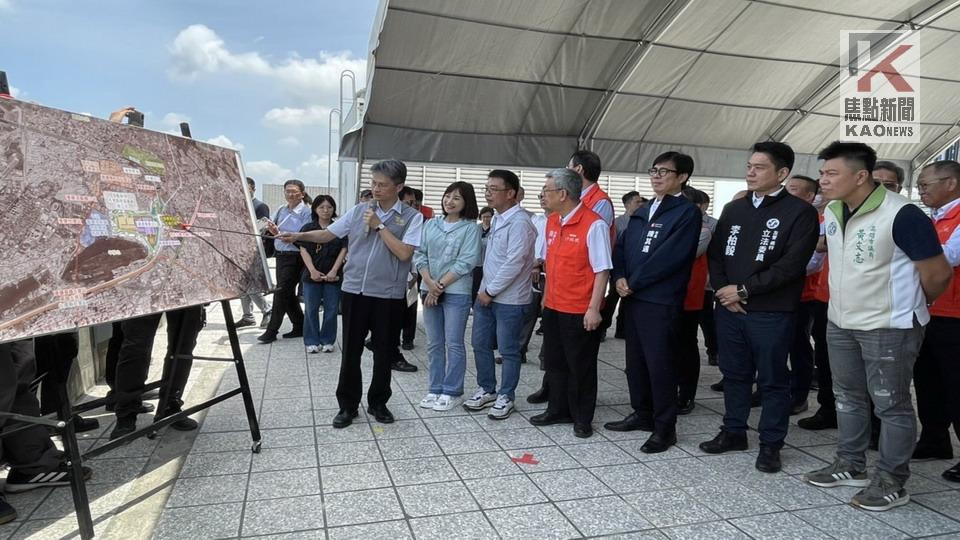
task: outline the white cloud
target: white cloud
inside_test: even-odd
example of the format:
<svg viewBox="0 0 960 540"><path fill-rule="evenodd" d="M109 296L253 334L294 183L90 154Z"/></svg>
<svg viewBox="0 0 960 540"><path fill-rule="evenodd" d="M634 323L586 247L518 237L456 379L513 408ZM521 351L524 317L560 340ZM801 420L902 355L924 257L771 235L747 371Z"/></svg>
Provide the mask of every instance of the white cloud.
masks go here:
<svg viewBox="0 0 960 540"><path fill-rule="evenodd" d="M242 144L233 142L233 141L224 135L222 134L206 140L205 142L216 145L232 149L239 151L241 151L246 147Z"/></svg>
<svg viewBox="0 0 960 540"><path fill-rule="evenodd" d="M325 124L329 117L330 107L317 105L304 108L295 108L291 107L275 108L270 110L264 115L263 120L264 125L274 128L298 128L315 125Z"/></svg>
<svg viewBox="0 0 960 540"><path fill-rule="evenodd" d="M319 52L316 58L304 58L294 55L280 62L271 62L256 52L236 53L229 50L224 41L215 31L204 25L196 24L183 29L169 46L172 62L169 72L172 77L183 80L193 80L203 73L230 72L265 77L279 83L283 89L292 95L307 101L336 101L339 95L340 74L344 70L352 70L358 78L358 87L362 87L362 79L365 74L366 60L355 58L348 52L331 53L324 51Z"/></svg>
<svg viewBox="0 0 960 540"><path fill-rule="evenodd" d="M283 147L290 148L296 148L300 146L300 140L293 136L289 136L279 139L277 142L277 144Z"/></svg>
<svg viewBox="0 0 960 540"><path fill-rule="evenodd" d="M161 121L164 126L171 127L179 127L179 124L184 122L189 123L191 120L191 118L183 114L174 112L170 112L165 115ZM179 134L179 131L176 132Z"/></svg>
<svg viewBox="0 0 960 540"><path fill-rule="evenodd" d="M312 184L327 185L329 156L323 155L312 154L297 167L297 174L299 178L303 179L305 183ZM338 173L338 162L335 160L330 166L330 183L335 186Z"/></svg>
<svg viewBox="0 0 960 540"><path fill-rule="evenodd" d="M260 184L282 182L293 177L293 172L285 168L278 164L268 160L261 161L251 161L245 163L245 174L252 177Z"/></svg>
<svg viewBox="0 0 960 540"><path fill-rule="evenodd" d="M20 100L23 93L21 90L16 87L11 86L10 88L11 96ZM0 7L2 7L3 0L0 0Z"/></svg>

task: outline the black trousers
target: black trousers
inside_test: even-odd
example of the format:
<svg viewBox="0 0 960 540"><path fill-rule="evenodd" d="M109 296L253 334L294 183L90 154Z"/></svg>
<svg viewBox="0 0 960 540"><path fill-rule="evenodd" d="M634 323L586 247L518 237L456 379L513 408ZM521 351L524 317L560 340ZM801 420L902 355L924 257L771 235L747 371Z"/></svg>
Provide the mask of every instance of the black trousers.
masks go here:
<svg viewBox="0 0 960 540"><path fill-rule="evenodd" d="M352 411L358 409L362 396L361 359L367 334L371 334L373 346L373 374L367 394L368 404L372 406L385 405L391 396L391 364L396 353L396 338L401 325L406 304L404 299L385 299L343 292L342 301L343 346L338 386L336 394L341 409Z"/></svg>
<svg viewBox="0 0 960 540"><path fill-rule="evenodd" d="M135 416L141 405L141 396L148 375L153 346L162 313L158 313L121 321L123 341L119 351L115 375L116 414L118 418ZM194 306L166 312L168 326L167 331L168 340L162 376L163 384L169 386L170 402L161 405L161 410L179 410L181 397L192 366L192 359L178 359L176 370L172 370L172 354L191 355L196 345L197 337L202 327L202 306ZM179 349L177 349L178 334L182 334Z"/></svg>
<svg viewBox="0 0 960 540"><path fill-rule="evenodd" d="M15 342L0 344L0 411L16 413L27 416L40 416L40 408L35 394L31 390L30 386L36 374L36 366L33 341L29 339ZM56 448L51 440L46 428L42 426L33 426L0 439L0 461L9 462L14 469L25 474L32 474L50 471L56 468L64 456ZM7 420L0 418L0 430L6 424Z"/></svg>
<svg viewBox="0 0 960 540"><path fill-rule="evenodd" d="M521 331L521 335L522 343L520 352L522 360L525 360L529 345L537 323L541 316L541 303L544 292L534 289L531 295L531 300L527 310L525 311L523 321L523 327Z"/></svg>
<svg viewBox="0 0 960 540"><path fill-rule="evenodd" d="M685 310L681 312L679 328L679 344L677 368L678 378L678 401L695 400L700 373L701 360L698 342L698 329L701 318L701 310Z"/></svg>
<svg viewBox="0 0 960 540"><path fill-rule="evenodd" d="M304 316L296 295L296 291L301 277L304 266L299 252L287 252L277 251L276 256L276 278L278 290L274 295L274 301L269 322L265 333L277 334L281 326L285 315L289 318L293 326L293 332L302 332Z"/></svg>
<svg viewBox="0 0 960 540"><path fill-rule="evenodd" d="M927 327L922 347L914 367L914 380L919 417L922 427L919 444L934 446L950 446L949 427L953 426L955 434L960 438L960 379L960 319L934 316Z"/></svg>
<svg viewBox="0 0 960 540"><path fill-rule="evenodd" d="M707 289L704 294L704 306L700 313L701 314L700 325L704 338L704 343L706 351L708 355L718 353L716 326L714 316L714 310L716 301L714 291Z"/></svg>
<svg viewBox="0 0 960 540"><path fill-rule="evenodd" d="M106 354L105 379L110 389L109 393L111 394L115 391L116 369L119 359L120 351L124 342L123 325L119 320L112 323L112 333L108 343L107 353Z"/></svg>
<svg viewBox="0 0 960 540"><path fill-rule="evenodd" d="M412 305L406 307L403 318L402 332L401 337L401 342L405 344L412 344L415 340L418 314L419 293L418 298ZM418 292L421 280L418 276L417 283Z"/></svg>
<svg viewBox="0 0 960 540"><path fill-rule="evenodd" d="M795 313L795 326L793 340L789 354L790 363L791 393L792 406L796 406L806 402L810 391L815 361L814 348L811 344L811 338L814 312L817 302L800 302Z"/></svg>
<svg viewBox="0 0 960 540"><path fill-rule="evenodd" d="M625 324L626 350L626 372L632 408L641 416L653 419L655 431L665 435L675 430L677 411L678 380L676 362L681 307L656 304L627 298L622 300L622 308L626 307Z"/></svg>
<svg viewBox="0 0 960 540"><path fill-rule="evenodd" d="M74 361L78 353L78 336L76 332L67 332L34 338L37 374L46 374L40 386L40 409L42 414L57 412L60 408L61 402L58 387L65 384Z"/></svg>
<svg viewBox="0 0 960 540"><path fill-rule="evenodd" d="M548 411L564 415L569 414L577 424L592 424L596 407L598 379L597 370L597 360L600 341L599 329L592 331L585 330L583 326L583 315L561 313L546 307L543 311L544 348L544 358L546 365L546 378L549 390Z"/></svg>
<svg viewBox="0 0 960 540"><path fill-rule="evenodd" d="M826 338L827 316L828 303L815 301L809 304L812 322L811 333L814 343L814 364L817 370L818 389L817 394L817 400L820 407L825 408L825 412L835 411L835 399L832 389L832 374L829 363L829 356Z"/></svg>
<svg viewBox="0 0 960 540"><path fill-rule="evenodd" d="M616 309L620 301L620 297L616 290L615 284L611 281L609 284L608 293L604 300L601 312L602 321L599 328L601 336L607 332L609 328L613 325L613 320ZM617 318L616 333L620 334L622 330L622 320L623 314L622 309Z"/></svg>

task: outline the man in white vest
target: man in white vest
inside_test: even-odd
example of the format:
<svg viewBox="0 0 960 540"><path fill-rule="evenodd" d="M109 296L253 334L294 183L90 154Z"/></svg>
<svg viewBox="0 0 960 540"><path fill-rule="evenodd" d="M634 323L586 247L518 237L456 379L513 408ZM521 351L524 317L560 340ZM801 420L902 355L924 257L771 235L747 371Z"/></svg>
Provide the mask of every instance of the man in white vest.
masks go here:
<svg viewBox="0 0 960 540"><path fill-rule="evenodd" d="M818 158L823 160L819 180L824 197L831 201L824 214L830 271L827 338L836 402L839 432L837 455L832 465L805 475L806 482L822 487L849 486L865 488L852 497L851 504L864 510L881 511L905 504L910 500L904 486L910 474L909 465L916 437L917 425L911 399L910 384L914 366L930 316L927 306L945 291L953 271L945 258L934 227L925 214L905 197L885 189L871 177L877 153L866 144L836 141L821 151ZM882 423L876 470L867 478L865 453L870 439L870 398Z"/></svg>

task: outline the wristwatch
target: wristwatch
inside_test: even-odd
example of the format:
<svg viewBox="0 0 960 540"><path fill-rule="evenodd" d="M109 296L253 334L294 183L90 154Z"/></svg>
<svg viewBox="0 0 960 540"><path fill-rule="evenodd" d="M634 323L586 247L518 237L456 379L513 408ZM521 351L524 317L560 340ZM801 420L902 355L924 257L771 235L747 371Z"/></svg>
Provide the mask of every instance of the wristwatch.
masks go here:
<svg viewBox="0 0 960 540"><path fill-rule="evenodd" d="M742 300L745 300L749 297L748 292L745 286L743 285L739 285L737 289L737 293L739 298Z"/></svg>
<svg viewBox="0 0 960 540"><path fill-rule="evenodd" d="M386 228L384 224L382 223L380 223L375 229L376 232L379 232L385 229Z"/></svg>

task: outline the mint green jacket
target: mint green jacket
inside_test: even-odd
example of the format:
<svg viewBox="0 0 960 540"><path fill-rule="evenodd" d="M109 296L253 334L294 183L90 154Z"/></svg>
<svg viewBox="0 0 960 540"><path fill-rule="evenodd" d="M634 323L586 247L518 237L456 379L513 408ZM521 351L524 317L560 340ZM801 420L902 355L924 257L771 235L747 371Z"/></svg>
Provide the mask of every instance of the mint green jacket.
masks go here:
<svg viewBox="0 0 960 540"><path fill-rule="evenodd" d="M426 267L433 279L437 280L449 272L459 275L459 279L445 288L445 293L454 294L472 294L472 271L479 263L481 247L481 228L475 221L461 220L453 225L449 231L444 228L444 216L437 216L424 223L420 246L416 249L413 260L417 272ZM422 283L421 290L427 290L426 285Z"/></svg>

